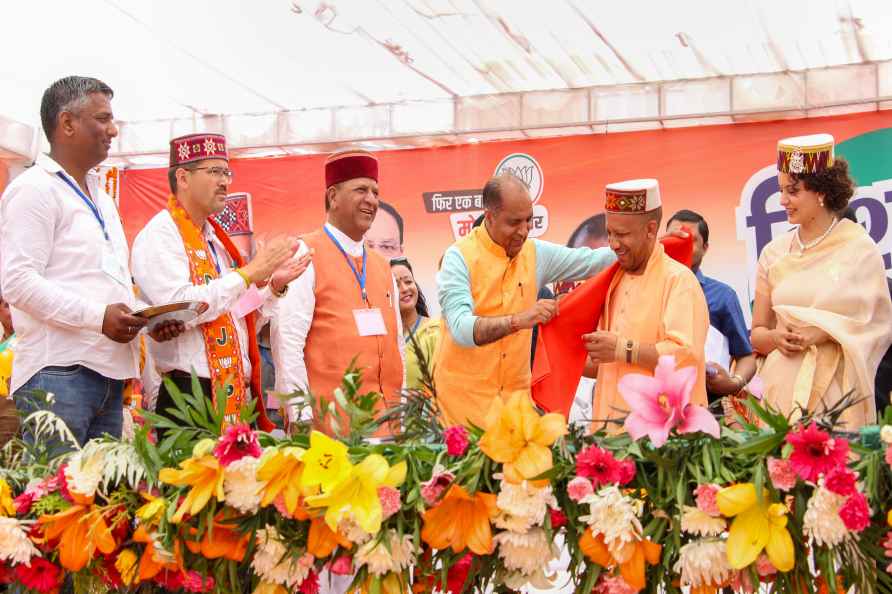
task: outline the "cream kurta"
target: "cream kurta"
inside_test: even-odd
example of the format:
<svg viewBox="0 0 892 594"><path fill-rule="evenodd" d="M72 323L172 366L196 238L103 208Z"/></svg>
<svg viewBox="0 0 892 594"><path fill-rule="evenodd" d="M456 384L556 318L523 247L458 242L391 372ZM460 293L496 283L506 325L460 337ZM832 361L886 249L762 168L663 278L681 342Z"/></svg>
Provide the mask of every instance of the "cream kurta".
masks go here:
<svg viewBox="0 0 892 594"><path fill-rule="evenodd" d="M665 254L663 246L657 243L642 275L630 275L618 270L611 283L599 329L606 329L623 337L647 344L655 344L659 355L674 355L678 367L697 366L698 376L691 399L693 404L707 405L705 382L705 344L709 326L709 313L704 294L697 279L691 270ZM652 375L652 371L620 361L599 365L592 417L599 426L598 421L624 417L630 409L617 388L618 380L629 372Z"/></svg>
<svg viewBox="0 0 892 594"><path fill-rule="evenodd" d="M832 405L852 390L863 400L842 416L846 429L851 430L875 421L874 380L878 364L892 341L892 309L882 257L873 241L861 226L848 220L841 220L830 234L818 245L801 253L793 231L775 239L764 248L759 259L756 292L769 297L777 320L776 327L782 324L818 327L830 335L832 340L787 358L778 349L769 353L759 372L765 384L765 399L785 414L792 412L798 405L809 411Z"/></svg>

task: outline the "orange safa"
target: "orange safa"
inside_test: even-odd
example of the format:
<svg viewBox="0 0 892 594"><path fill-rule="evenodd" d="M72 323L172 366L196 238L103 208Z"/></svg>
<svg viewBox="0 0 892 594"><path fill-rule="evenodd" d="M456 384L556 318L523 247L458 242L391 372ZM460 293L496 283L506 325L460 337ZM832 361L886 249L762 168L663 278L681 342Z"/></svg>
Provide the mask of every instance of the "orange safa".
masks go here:
<svg viewBox="0 0 892 594"><path fill-rule="evenodd" d="M453 484L443 499L434 507L423 513L424 525L421 536L423 541L435 549L451 548L456 554L467 548L479 555L490 554L494 548L490 521L497 513L495 494L477 492L471 496L459 485Z"/></svg>
<svg viewBox="0 0 892 594"><path fill-rule="evenodd" d="M619 566L620 573L626 583L637 592L644 588L646 584L646 564L655 565L659 563L662 546L645 539L629 543L624 546L626 559L622 562L618 562L609 551L603 539L603 535L593 536L591 528L587 528L580 539L579 544L581 550L590 561L605 568Z"/></svg>
<svg viewBox="0 0 892 594"><path fill-rule="evenodd" d="M533 406L529 396L524 393L514 393L505 405L499 397L495 399L487 417L487 428L479 443L480 449L492 460L502 463L505 479L513 483L519 483L525 480L531 480L552 468L553 463L551 447L556 440L567 433L566 419L559 413L539 415Z"/></svg>

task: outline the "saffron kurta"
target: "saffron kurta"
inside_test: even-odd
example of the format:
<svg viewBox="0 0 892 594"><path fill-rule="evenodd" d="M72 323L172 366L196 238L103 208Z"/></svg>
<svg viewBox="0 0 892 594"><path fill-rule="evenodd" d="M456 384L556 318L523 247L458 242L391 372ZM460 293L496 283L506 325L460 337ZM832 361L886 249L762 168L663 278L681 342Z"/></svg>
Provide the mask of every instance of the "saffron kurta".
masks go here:
<svg viewBox="0 0 892 594"><path fill-rule="evenodd" d="M892 308L882 258L878 249L866 231L858 224L845 219L840 221L829 235L817 245L802 253L792 232L775 239L764 248L760 256L757 277L757 292L770 298L777 325L816 326L831 336L831 340L787 358L777 349L767 355L759 373L765 383L765 400L787 415L798 406L810 411L832 405L851 390L864 400L844 414L845 429L852 430L875 420L874 379L879 362L892 341Z"/></svg>
<svg viewBox="0 0 892 594"><path fill-rule="evenodd" d="M447 425L472 423L482 427L489 409L496 396L506 399L519 390L529 395L531 380L530 357L532 331L528 329L513 333L487 345L477 346L472 338L477 317L505 316L529 309L535 304L539 289L544 285L561 280L573 280L592 276L612 263L615 257L610 249L569 248L549 242L532 239L526 241L519 254L510 259L503 248L492 240L485 226L479 226L447 250L438 278L439 298L443 314L440 343L434 374L438 403Z"/></svg>
<svg viewBox="0 0 892 594"><path fill-rule="evenodd" d="M629 275L620 269L612 280L599 327L644 344L655 344L659 355L673 355L678 367L696 366L698 373L691 401L695 404L707 405L705 382L705 343L709 326L709 312L703 292L693 272L667 255L662 245L657 243L648 261L644 273L640 275ZM618 380L628 373L652 374L652 370L623 362L603 363L599 366L593 408L593 418L599 426L599 421L624 417L630 410L617 388Z"/></svg>

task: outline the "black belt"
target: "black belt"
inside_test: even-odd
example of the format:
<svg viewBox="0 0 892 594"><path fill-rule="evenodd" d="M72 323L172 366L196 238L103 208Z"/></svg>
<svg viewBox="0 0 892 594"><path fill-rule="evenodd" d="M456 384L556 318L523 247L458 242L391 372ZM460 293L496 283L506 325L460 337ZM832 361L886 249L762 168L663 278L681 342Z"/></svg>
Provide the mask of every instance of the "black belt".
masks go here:
<svg viewBox="0 0 892 594"><path fill-rule="evenodd" d="M179 370L173 370L165 374L172 378L187 379L191 380L193 374ZM209 378L199 377L200 381L201 380L211 381Z"/></svg>

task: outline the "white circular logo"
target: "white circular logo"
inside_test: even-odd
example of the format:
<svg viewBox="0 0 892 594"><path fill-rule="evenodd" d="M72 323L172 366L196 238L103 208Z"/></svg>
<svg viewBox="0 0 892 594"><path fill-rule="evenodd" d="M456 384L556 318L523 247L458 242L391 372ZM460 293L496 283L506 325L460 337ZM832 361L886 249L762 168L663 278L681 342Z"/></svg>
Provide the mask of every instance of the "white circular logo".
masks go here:
<svg viewBox="0 0 892 594"><path fill-rule="evenodd" d="M503 158L496 168L494 175L497 176L503 173L510 173L522 180L527 187L533 203L537 202L541 195L544 187L544 176L541 168L536 160L531 155L520 153L514 153Z"/></svg>

